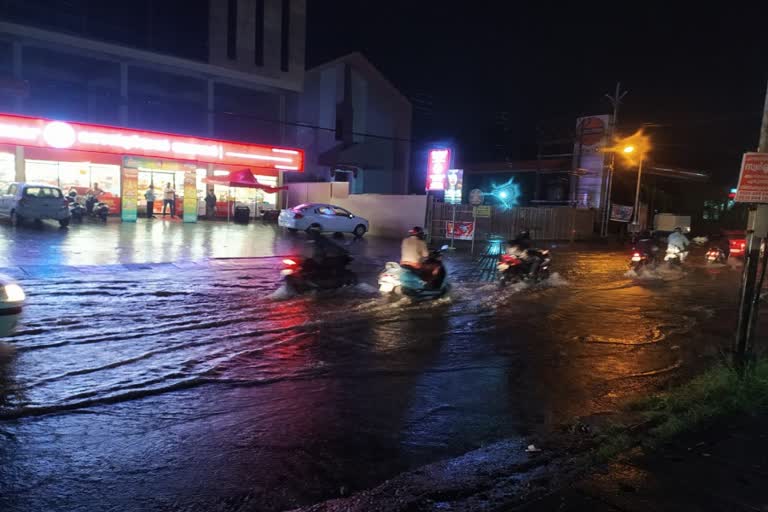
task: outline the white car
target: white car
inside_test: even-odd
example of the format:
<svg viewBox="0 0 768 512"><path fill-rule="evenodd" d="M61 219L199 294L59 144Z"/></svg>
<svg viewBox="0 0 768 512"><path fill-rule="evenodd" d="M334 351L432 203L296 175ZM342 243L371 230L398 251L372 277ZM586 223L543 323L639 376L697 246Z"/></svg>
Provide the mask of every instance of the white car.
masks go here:
<svg viewBox="0 0 768 512"><path fill-rule="evenodd" d="M6 336L11 333L14 328L21 313L23 304L26 298L24 291L21 287L6 276L0 274L0 337Z"/></svg>
<svg viewBox="0 0 768 512"><path fill-rule="evenodd" d="M11 183L7 189L0 194L0 218L9 218L12 224L19 225L26 220L39 220L50 219L58 221L61 227L68 227L70 220L70 214L68 204L60 188L51 185L24 183Z"/></svg>
<svg viewBox="0 0 768 512"><path fill-rule="evenodd" d="M306 230L312 227L318 227L322 232L345 233L351 233L358 237L362 237L369 230L369 223L366 219L356 216L343 208L329 204L307 203L288 209L282 210L278 219L278 225L291 231Z"/></svg>

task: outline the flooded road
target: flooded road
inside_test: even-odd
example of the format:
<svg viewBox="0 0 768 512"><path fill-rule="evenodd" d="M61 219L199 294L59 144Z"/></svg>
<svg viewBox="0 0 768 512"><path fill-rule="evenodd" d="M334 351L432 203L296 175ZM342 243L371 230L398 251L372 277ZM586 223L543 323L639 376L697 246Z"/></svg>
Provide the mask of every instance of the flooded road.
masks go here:
<svg viewBox="0 0 768 512"><path fill-rule="evenodd" d="M404 470L471 450L500 438L520 438L573 421L576 417L613 411L624 400L644 394L669 380L694 372L730 343L734 329L738 272L725 268L664 272L639 279L626 276L626 253L583 249L555 249L553 269L559 274L540 286L502 290L478 278L473 262L457 254L447 257L454 288L448 297L427 303L382 299L375 290L375 274L397 246L370 244L355 259L362 283L353 289L318 296L286 297L279 293L279 259L215 260L205 264L162 265L21 278L30 298L18 333L3 340L0 364L0 511L153 510L202 511L226 504L233 510L245 498L263 510L283 510L367 488Z"/></svg>

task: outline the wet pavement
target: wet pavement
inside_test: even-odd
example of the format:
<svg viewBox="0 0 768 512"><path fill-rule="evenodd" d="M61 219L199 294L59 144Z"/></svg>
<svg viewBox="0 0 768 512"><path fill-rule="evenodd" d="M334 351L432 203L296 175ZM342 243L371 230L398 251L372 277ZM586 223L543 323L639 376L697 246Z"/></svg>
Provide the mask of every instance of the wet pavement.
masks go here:
<svg viewBox="0 0 768 512"><path fill-rule="evenodd" d="M626 276L626 252L584 247L555 248L553 268L559 274L540 286L500 289L480 278L473 261L460 254L446 257L454 288L447 298L425 303L379 298L375 288L376 271L397 253L397 244L373 239L350 244L361 283L356 288L316 296L290 297L280 292L278 254L290 254L303 243L300 237L282 237L272 226L154 226L117 224L60 232L53 227L19 232L0 225L0 266L13 267L30 296L18 333L2 341L0 354L0 510L196 510L232 509L246 502L260 510L284 510L368 488L403 471L470 451L502 438L517 442L585 415L611 413L620 403L699 370L732 342L739 273L727 267L668 270L640 277ZM249 259L209 259L241 255L261 257Z"/></svg>

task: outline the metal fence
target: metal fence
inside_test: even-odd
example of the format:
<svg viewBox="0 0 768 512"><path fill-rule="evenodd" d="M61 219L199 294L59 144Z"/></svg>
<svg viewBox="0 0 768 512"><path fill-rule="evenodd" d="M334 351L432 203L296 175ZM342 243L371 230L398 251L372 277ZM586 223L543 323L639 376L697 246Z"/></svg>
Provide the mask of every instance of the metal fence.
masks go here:
<svg viewBox="0 0 768 512"><path fill-rule="evenodd" d="M516 234L525 229L529 230L533 239L540 240L581 240L591 238L594 232L595 211L590 209L581 209L569 207L515 207L508 209L494 206L490 206L490 217L475 217L472 205L452 205L432 201L428 206L427 225L432 239L452 239L451 235L448 231L448 223L454 220L458 223L475 221L475 241L483 241L492 235L508 238L513 238Z"/></svg>

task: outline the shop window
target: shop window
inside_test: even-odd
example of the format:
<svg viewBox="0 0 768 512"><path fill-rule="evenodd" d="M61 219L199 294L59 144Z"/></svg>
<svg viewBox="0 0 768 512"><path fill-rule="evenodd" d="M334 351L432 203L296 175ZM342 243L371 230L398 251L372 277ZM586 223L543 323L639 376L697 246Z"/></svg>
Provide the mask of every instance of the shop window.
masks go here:
<svg viewBox="0 0 768 512"><path fill-rule="evenodd" d="M119 210L120 192L120 165L97 164L86 162L63 162L27 159L25 163L26 171L26 182L49 185L59 187L66 193L72 190L76 191L79 196L84 196L96 183L105 193L102 200L110 205L110 209L115 212Z"/></svg>
<svg viewBox="0 0 768 512"><path fill-rule="evenodd" d="M277 193L266 193L265 191L258 189L230 187L223 185L214 185L214 194L216 195L218 203L234 203L235 205L248 206L251 211L251 217L255 217L267 210L275 210L277 202ZM255 178L261 184L274 187L277 186L277 177L263 176L256 175ZM226 209L216 212L220 216L226 216Z"/></svg>

